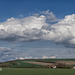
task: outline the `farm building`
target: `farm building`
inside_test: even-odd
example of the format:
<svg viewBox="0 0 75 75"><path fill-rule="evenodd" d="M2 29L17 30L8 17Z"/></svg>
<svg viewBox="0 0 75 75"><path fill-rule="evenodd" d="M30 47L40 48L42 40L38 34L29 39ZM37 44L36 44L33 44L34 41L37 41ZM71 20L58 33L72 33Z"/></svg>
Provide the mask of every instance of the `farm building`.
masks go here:
<svg viewBox="0 0 75 75"><path fill-rule="evenodd" d="M56 65L48 65L49 68L56 68Z"/></svg>

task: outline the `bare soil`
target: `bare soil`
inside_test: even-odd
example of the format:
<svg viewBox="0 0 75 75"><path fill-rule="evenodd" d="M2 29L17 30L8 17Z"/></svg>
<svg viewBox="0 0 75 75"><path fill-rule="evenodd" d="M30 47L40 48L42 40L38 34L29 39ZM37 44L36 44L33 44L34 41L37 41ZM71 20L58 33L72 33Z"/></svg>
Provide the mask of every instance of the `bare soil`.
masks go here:
<svg viewBox="0 0 75 75"><path fill-rule="evenodd" d="M28 63L37 64L38 65L42 65L47 66L48 65L52 65L52 63L48 63L40 62L34 62L28 61L24 61L22 62Z"/></svg>

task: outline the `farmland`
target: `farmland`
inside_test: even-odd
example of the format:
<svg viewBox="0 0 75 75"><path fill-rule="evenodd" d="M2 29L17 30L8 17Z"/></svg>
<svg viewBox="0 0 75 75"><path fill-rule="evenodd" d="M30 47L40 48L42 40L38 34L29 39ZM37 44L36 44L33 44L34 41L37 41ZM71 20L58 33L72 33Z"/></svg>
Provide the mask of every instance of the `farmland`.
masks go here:
<svg viewBox="0 0 75 75"><path fill-rule="evenodd" d="M71 68L73 66L75 66L75 59L26 59L24 60L14 60L1 63L0 62L0 67L7 68L47 68L49 64L50 65L56 65L60 64L61 67L63 64L63 68L68 68L66 67ZM64 64L65 64L65 65L64 66Z"/></svg>
<svg viewBox="0 0 75 75"><path fill-rule="evenodd" d="M10 61L12 62L7 62L0 64L1 67L5 67L18 68L29 68L34 67L39 68L37 67L42 67L44 66L40 65L30 63L26 63L22 61Z"/></svg>
<svg viewBox="0 0 75 75"><path fill-rule="evenodd" d="M69 66L75 66L75 59L28 59L26 60L14 60L0 63L0 67L2 67L2 71L0 71L0 75L74 75L75 73L75 69L74 69ZM63 63L67 64L65 65L61 64L61 67L62 68L58 68L58 67L55 69L48 66L49 65L53 65L58 63ZM68 64L68 68L67 66ZM63 68L62 66L63 65Z"/></svg>
<svg viewBox="0 0 75 75"><path fill-rule="evenodd" d="M3 68L3 71L0 72L0 75L74 75L75 74L75 70L73 69L39 69L35 68L37 69L31 68Z"/></svg>

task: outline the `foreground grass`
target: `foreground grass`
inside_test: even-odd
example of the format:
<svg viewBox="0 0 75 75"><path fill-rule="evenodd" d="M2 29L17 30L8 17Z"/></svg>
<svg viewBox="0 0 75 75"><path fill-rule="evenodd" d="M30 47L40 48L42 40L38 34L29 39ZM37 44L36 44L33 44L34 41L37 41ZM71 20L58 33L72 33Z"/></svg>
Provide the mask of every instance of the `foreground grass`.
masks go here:
<svg viewBox="0 0 75 75"><path fill-rule="evenodd" d="M3 71L0 72L0 75L75 75L75 70L71 69L44 69L30 68L4 68Z"/></svg>

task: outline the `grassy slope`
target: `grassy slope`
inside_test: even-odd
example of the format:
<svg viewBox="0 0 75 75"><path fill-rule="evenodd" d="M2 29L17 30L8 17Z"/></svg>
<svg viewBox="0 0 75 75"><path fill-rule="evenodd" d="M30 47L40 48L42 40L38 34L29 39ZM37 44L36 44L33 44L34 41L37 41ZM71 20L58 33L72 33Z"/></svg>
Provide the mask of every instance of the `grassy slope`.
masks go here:
<svg viewBox="0 0 75 75"><path fill-rule="evenodd" d="M22 61L17 61L13 62L10 63L10 62L0 64L0 66L3 65L7 66L8 67L14 67L12 68L21 67L23 68L28 67L43 67L43 65L39 65L28 63L26 63ZM13 63L18 63L14 65L13 64Z"/></svg>
<svg viewBox="0 0 75 75"><path fill-rule="evenodd" d="M0 75L74 75L75 74L75 70L71 69L33 69L27 68L29 69L16 68L4 68L2 72L0 72Z"/></svg>
<svg viewBox="0 0 75 75"><path fill-rule="evenodd" d="M42 65L38 65L29 63L26 63L21 61L17 61L15 62L19 64L15 65L11 65L11 67L33 67L31 66L36 67L44 67Z"/></svg>
<svg viewBox="0 0 75 75"><path fill-rule="evenodd" d="M39 59L33 60L35 59L31 60L32 59L28 60L19 60L8 62L0 64L1 65L6 65L7 67L11 66L9 67L33 67L31 66L36 67L44 67L41 65L39 65L27 63L23 62L24 61L34 61L32 62L37 61L47 61L45 62L54 61L75 61L75 59ZM15 65L10 64L13 63L19 63Z"/></svg>

